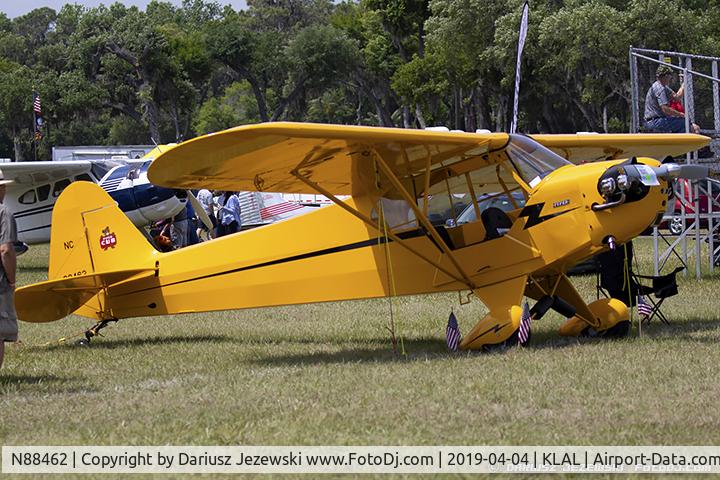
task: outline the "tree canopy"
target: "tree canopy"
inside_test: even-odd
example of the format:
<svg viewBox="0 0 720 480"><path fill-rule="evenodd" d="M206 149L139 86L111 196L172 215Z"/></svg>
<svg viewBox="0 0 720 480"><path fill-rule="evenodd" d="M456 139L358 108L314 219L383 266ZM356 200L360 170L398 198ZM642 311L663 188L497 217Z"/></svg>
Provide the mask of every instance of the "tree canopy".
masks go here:
<svg viewBox="0 0 720 480"><path fill-rule="evenodd" d="M48 159L52 145L162 143L175 142L241 124L285 120L420 128L437 124L471 132L478 128L506 131L510 123L517 42L522 0L362 0L337 3L327 0L249 0L247 10L237 11L208 0L184 0L181 6L154 0L143 10L118 3L91 8L68 4L57 12L45 6L13 20L0 13L0 156L20 160L33 158L33 93L41 95L44 124L37 158ZM533 0L523 62L519 130L524 132L627 131L630 118L628 46L720 55L719 2L676 0Z"/></svg>

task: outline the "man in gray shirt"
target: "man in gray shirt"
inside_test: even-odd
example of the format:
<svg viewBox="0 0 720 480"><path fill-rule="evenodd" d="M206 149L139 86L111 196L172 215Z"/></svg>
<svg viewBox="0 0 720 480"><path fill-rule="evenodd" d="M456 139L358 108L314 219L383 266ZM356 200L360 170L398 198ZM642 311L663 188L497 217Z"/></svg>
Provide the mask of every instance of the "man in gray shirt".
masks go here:
<svg viewBox="0 0 720 480"><path fill-rule="evenodd" d="M666 65L660 65L656 71L657 80L650 87L646 95L644 117L645 121L644 125L646 129L656 132L677 133L681 133L685 132L685 113L670 107L671 100L679 101L683 98L684 84L682 84L677 93L668 86L672 78L672 68ZM699 126L693 123L690 130L694 133L699 133Z"/></svg>
<svg viewBox="0 0 720 480"><path fill-rule="evenodd" d="M14 244L17 240L17 229L15 219L7 207L2 203L6 193L6 184L13 182L4 178L0 170L0 281L0 367L2 366L4 355L4 342L17 342L18 334L17 318L14 303L14 296L16 277L16 256Z"/></svg>

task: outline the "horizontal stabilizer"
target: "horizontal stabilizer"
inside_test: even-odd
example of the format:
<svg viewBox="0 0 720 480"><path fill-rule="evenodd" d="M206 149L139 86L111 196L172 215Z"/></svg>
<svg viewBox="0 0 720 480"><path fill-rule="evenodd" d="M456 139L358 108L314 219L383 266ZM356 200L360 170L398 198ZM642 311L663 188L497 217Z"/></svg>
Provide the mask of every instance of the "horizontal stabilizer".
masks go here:
<svg viewBox="0 0 720 480"><path fill-rule="evenodd" d="M72 313L91 299L100 291L110 286L129 279L137 279L155 275L155 269L132 269L71 277L47 281L19 288L15 294L15 302L18 318L27 322L40 323L56 321Z"/></svg>

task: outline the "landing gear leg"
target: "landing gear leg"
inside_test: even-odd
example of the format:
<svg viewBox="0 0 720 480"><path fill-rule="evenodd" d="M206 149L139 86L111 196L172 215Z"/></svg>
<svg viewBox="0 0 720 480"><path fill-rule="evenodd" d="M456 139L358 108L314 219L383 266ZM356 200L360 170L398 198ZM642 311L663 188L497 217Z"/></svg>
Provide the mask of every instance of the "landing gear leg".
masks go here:
<svg viewBox="0 0 720 480"><path fill-rule="evenodd" d="M472 349L491 350L517 344L517 331L519 327L522 315L522 309L519 305L522 299L525 288L527 277L523 276L490 286L478 288L475 293L488 308L489 312L461 341L460 346L462 350Z"/></svg>

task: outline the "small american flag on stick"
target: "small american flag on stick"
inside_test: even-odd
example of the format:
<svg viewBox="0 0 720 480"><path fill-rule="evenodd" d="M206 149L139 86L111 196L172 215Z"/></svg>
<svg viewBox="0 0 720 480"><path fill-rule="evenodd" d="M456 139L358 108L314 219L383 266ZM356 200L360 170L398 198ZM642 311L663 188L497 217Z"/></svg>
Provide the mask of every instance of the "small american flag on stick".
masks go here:
<svg viewBox="0 0 720 480"><path fill-rule="evenodd" d="M521 319L519 327L518 336L518 341L520 345L524 346L528 343L530 335L530 327L532 318L530 312L527 301L523 306Z"/></svg>
<svg viewBox="0 0 720 480"><path fill-rule="evenodd" d="M452 311L449 317L447 326L446 331L446 342L449 349L454 352L458 351L461 338L461 336L457 320L453 312Z"/></svg>
<svg viewBox="0 0 720 480"><path fill-rule="evenodd" d="M646 301L644 295L638 295L637 307L637 311L640 316L647 318L652 314L653 310L652 306Z"/></svg>

